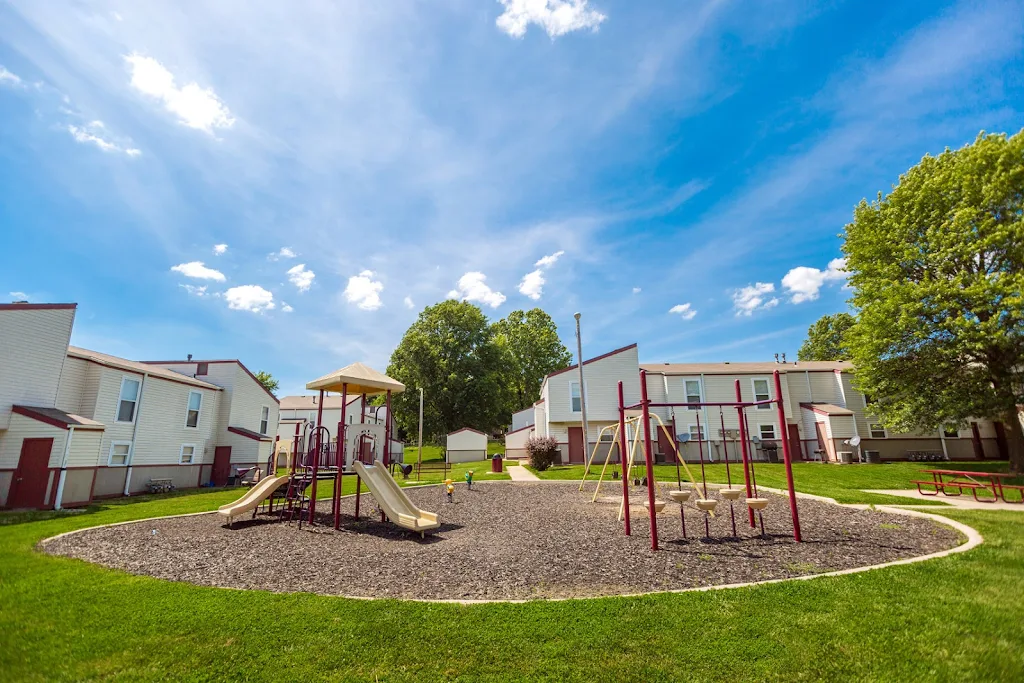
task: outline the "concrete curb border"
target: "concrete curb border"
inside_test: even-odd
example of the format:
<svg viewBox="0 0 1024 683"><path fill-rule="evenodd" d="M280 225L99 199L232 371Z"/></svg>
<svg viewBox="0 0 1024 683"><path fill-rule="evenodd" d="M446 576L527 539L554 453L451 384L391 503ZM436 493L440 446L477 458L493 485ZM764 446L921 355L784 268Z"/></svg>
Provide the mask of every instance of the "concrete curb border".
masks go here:
<svg viewBox="0 0 1024 683"><path fill-rule="evenodd" d="M983 535L970 526L937 514L887 505L842 504L828 497L796 492L797 497L829 503L841 507L859 510L875 509L889 513L928 519L955 529L967 537L965 542L953 548L924 555L879 564L787 578L635 593L581 597L513 599L437 599L332 595L309 593L320 597L370 601L388 600L432 604L481 605L496 604L521 604L591 600L602 600L713 591L754 587L796 581L806 581L823 578L845 576L891 567L913 564L966 552L980 546L984 541ZM214 514L217 510L204 512L170 515L106 524L74 530L43 539L36 544L36 548L44 548L48 543L61 538L91 530L160 520ZM785 491L766 487L758 489L785 496ZM405 488L424 488L440 484L424 484ZM241 589L226 587L214 587L229 590L266 590L262 589ZM496 480L488 483L511 483L506 480ZM575 480L555 480L561 483L571 483ZM351 498L356 494L348 494L340 498ZM123 571L105 567L111 571Z"/></svg>

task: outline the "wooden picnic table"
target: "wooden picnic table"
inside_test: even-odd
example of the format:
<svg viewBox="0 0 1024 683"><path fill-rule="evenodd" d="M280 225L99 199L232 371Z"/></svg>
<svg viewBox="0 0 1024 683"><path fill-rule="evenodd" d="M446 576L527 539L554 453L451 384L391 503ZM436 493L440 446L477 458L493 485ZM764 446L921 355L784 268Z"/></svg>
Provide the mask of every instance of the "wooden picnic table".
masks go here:
<svg viewBox="0 0 1024 683"><path fill-rule="evenodd" d="M936 495L940 492L947 496L953 497L962 495L964 487L971 491L974 498L980 502L996 502L1000 500L1007 503L1024 503L1024 486L1008 484L1002 480L1012 478L1016 475L1008 473L939 469L924 469L923 473L932 475L932 481L914 481L922 495ZM1021 499L1014 501L1006 499L1005 489L1016 490L1021 494ZM994 498L990 499L978 498L977 493L979 489L990 490ZM921 489L922 485L934 487L934 493L927 493ZM958 493L949 493L946 489L953 489Z"/></svg>

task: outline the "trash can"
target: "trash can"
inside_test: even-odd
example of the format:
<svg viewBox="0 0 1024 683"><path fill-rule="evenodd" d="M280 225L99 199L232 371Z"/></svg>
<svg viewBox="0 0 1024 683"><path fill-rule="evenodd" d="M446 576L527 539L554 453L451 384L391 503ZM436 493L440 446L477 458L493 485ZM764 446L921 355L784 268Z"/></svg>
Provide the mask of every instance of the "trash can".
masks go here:
<svg viewBox="0 0 1024 683"><path fill-rule="evenodd" d="M847 451L838 452L839 459L842 464L853 464L853 452Z"/></svg>
<svg viewBox="0 0 1024 683"><path fill-rule="evenodd" d="M494 473L501 473L503 465L502 463L502 459L500 455L495 455L491 461L491 471Z"/></svg>

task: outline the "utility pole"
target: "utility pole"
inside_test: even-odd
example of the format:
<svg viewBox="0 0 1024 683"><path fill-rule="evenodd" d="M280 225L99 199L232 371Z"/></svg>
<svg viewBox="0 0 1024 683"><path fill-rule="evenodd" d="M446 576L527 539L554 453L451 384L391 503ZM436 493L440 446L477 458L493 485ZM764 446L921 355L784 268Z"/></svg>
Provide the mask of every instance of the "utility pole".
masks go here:
<svg viewBox="0 0 1024 683"><path fill-rule="evenodd" d="M419 418L418 441L418 465L422 465L423 424L423 412L424 392L422 386L419 389Z"/></svg>
<svg viewBox="0 0 1024 683"><path fill-rule="evenodd" d="M583 452L584 458L586 461L589 443L588 436L588 427L585 400L586 393L584 379L582 349L581 343L580 320L581 315L578 311L574 316L576 324L577 355L579 380L580 388L580 400L583 442Z"/></svg>

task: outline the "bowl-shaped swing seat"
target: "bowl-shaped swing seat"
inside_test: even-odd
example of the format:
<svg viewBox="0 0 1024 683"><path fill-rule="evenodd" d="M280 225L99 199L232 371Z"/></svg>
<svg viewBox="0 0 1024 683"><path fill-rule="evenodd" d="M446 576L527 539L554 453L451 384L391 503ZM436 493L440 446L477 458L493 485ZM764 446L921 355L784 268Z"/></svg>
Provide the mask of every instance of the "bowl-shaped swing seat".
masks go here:
<svg viewBox="0 0 1024 683"><path fill-rule="evenodd" d="M673 490L668 492L669 497L672 501L677 503L681 503L685 502L689 500L693 492L689 490Z"/></svg>
<svg viewBox="0 0 1024 683"><path fill-rule="evenodd" d="M750 509L759 511L766 508L769 503L769 499L761 498L749 498L745 500L747 505Z"/></svg>
<svg viewBox="0 0 1024 683"><path fill-rule="evenodd" d="M660 500L656 499L654 502L654 508L656 513L659 513L663 511L666 504L665 500ZM650 503L648 500L644 500L644 508L650 508Z"/></svg>
<svg viewBox="0 0 1024 683"><path fill-rule="evenodd" d="M706 512L714 512L717 506L718 501L713 499L701 499L696 501L696 505L699 510Z"/></svg>
<svg viewBox="0 0 1024 683"><path fill-rule="evenodd" d="M740 498L743 493L743 489L729 488L724 488L719 490L719 493L723 499L730 501L736 501Z"/></svg>

